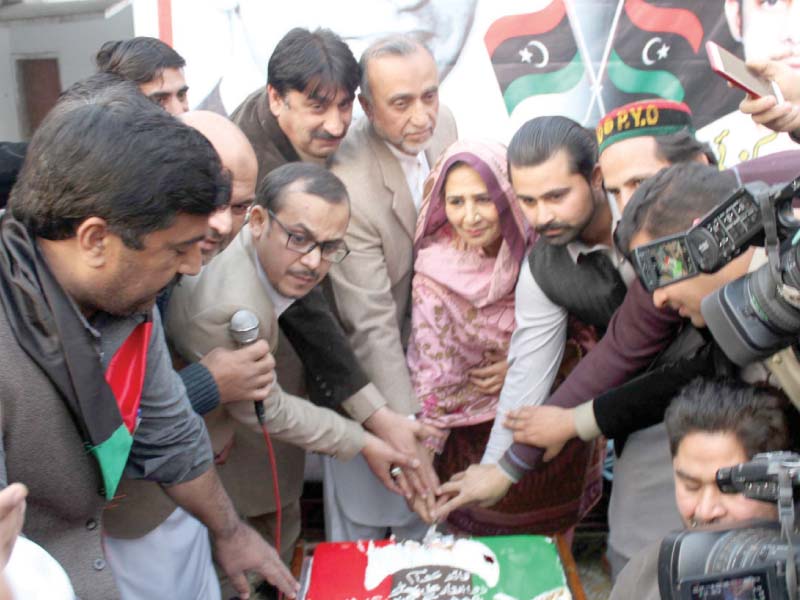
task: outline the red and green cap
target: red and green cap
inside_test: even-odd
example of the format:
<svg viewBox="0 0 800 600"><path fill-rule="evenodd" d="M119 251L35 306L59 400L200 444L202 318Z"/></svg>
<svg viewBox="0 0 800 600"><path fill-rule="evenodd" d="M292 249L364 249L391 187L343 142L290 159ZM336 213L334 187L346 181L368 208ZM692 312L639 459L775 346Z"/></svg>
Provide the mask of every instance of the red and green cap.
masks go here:
<svg viewBox="0 0 800 600"><path fill-rule="evenodd" d="M691 111L685 103L661 99L650 99L630 103L614 109L601 118L596 129L598 148L598 153L602 153L606 148L615 143L630 138L642 136L661 136L673 134L683 129L688 129L692 134L696 133L691 121Z"/></svg>

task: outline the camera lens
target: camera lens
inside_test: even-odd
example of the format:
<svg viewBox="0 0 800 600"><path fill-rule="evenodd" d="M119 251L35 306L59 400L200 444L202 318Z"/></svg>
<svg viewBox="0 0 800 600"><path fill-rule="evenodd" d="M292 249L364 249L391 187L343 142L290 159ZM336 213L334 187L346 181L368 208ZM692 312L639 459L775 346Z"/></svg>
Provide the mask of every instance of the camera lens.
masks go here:
<svg viewBox="0 0 800 600"><path fill-rule="evenodd" d="M748 289L750 293L750 302L755 312L764 323L778 335L794 334L800 330L800 312L780 296L778 289L779 282L775 280L768 264L748 276Z"/></svg>
<svg viewBox="0 0 800 600"><path fill-rule="evenodd" d="M779 532L772 528L757 527L753 528L731 530L719 538L712 548L706 563L706 573L719 573L762 565L771 558L785 558L787 550L786 545L781 543Z"/></svg>

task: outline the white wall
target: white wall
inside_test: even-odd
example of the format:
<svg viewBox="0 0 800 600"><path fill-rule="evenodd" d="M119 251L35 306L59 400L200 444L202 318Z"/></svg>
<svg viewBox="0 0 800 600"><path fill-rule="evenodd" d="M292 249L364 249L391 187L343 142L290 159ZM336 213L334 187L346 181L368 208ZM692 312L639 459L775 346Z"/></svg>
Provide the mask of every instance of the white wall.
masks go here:
<svg viewBox="0 0 800 600"><path fill-rule="evenodd" d="M18 89L16 79L15 60L23 58L58 58L61 84L65 88L80 79L92 74L94 70L93 58L102 43L109 40L133 37L133 9L129 6L106 20L102 15L85 17L80 20L60 20L56 19L21 21L14 21L0 26L0 141L20 141L18 110Z"/></svg>

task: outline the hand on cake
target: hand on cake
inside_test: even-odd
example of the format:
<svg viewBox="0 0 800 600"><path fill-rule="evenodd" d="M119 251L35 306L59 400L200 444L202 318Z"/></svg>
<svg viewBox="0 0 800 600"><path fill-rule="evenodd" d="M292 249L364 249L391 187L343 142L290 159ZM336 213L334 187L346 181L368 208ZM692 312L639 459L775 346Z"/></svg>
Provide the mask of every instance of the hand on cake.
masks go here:
<svg viewBox="0 0 800 600"><path fill-rule="evenodd" d="M435 502L431 502L429 498L423 498L417 495L413 495L409 498L407 498L407 502L409 509L417 514L423 522L430 525L436 522L434 516Z"/></svg>
<svg viewBox="0 0 800 600"><path fill-rule="evenodd" d="M577 435L574 417L574 410L551 406L529 406L508 412L503 425L512 431L514 442L540 447L546 450L542 460L546 462L556 457L568 441Z"/></svg>
<svg viewBox="0 0 800 600"><path fill-rule="evenodd" d="M744 113L752 116L753 121L775 131L790 132L798 132L800 128L800 77L793 68L779 59L783 56L776 56L775 60L762 62L758 61L748 61L747 66L756 75L765 79L773 81L778 85L784 97L784 102L779 104L774 96L770 95L757 98L747 95L740 105L740 110Z"/></svg>
<svg viewBox="0 0 800 600"><path fill-rule="evenodd" d="M500 467L494 464L472 465L466 470L456 474L446 483L440 486L437 491L438 499L437 506L432 515L435 520L442 520L452 511L463 506L476 503L483 507L492 506L505 496L513 482L503 471Z"/></svg>

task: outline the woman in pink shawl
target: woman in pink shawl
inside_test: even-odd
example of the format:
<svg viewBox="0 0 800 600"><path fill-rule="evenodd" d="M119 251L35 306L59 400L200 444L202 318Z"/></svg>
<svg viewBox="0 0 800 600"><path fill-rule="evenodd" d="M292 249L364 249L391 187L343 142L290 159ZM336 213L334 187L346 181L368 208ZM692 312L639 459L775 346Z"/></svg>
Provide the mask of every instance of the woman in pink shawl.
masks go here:
<svg viewBox="0 0 800 600"><path fill-rule="evenodd" d="M422 407L421 419L449 433L433 463L442 482L481 460L491 430L505 374L505 361L514 325L514 291L521 263L533 241L507 176L505 147L494 143L458 141L446 150L427 178L415 236L415 273L412 283L412 328L407 356L411 378ZM552 534L570 530L598 500L604 442L588 448L578 445L524 476L501 501L490 508L472 506L453 511L447 518L451 529L477 535L504 535L520 533ZM554 390L586 351L586 327L575 322L569 326L564 355L554 386Z"/></svg>
<svg viewBox="0 0 800 600"><path fill-rule="evenodd" d="M415 272L412 284L412 327L407 356L412 381L422 408L421 420L449 432L448 440L434 464L443 482L455 471L450 468L449 450L456 448L461 459L476 462L480 460L493 419L507 366L505 362L514 325L514 291L521 263L531 245L532 237L508 179L505 148L496 142L458 141L447 149L429 174L415 234ZM465 457L464 445L472 450Z"/></svg>
<svg viewBox="0 0 800 600"><path fill-rule="evenodd" d="M415 234L415 272L412 284L412 329L408 351L409 369L425 422L447 430L456 427L465 427L493 420L505 373L504 363L514 325L514 291L520 266L531 241L528 225L520 210L507 176L505 147L496 143L458 141L447 149L429 174Z"/></svg>

